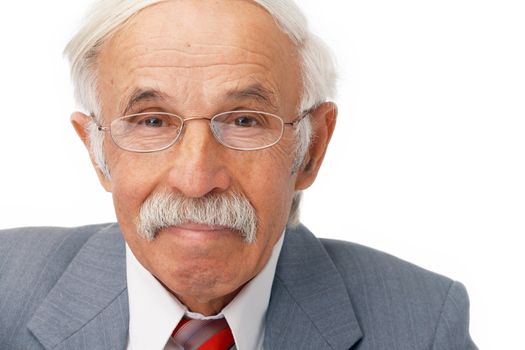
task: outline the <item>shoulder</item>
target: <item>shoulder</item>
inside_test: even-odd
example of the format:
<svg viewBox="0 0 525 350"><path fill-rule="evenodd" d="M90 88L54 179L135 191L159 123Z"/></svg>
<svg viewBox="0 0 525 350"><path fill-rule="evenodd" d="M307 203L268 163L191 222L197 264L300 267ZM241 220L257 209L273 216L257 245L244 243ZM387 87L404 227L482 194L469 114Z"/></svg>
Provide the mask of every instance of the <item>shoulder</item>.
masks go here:
<svg viewBox="0 0 525 350"><path fill-rule="evenodd" d="M465 287L460 283L449 278L422 268L386 253L354 243L325 239L319 239L340 274L355 308L362 317L361 323L363 327L383 335L387 339L396 339L403 344L407 342L432 345L433 349L475 349L468 334L469 316L469 300ZM411 339L400 339L405 335L410 335Z"/></svg>
<svg viewBox="0 0 525 350"><path fill-rule="evenodd" d="M410 298L412 305L423 303L426 308L438 309L442 306L443 302L454 282L449 278L427 270L386 253L354 243L336 240L317 238L305 227L301 225L295 228L286 230L285 243L281 255L282 265L290 266L292 262L302 261L308 269L315 269L321 262L328 263L333 267L330 272L339 275L352 298L365 303L383 304L383 306L393 305L398 306ZM384 304L387 300L391 304Z"/></svg>
<svg viewBox="0 0 525 350"><path fill-rule="evenodd" d="M377 297L388 306L387 301L394 305L395 301L406 304L409 299L411 306L422 306L426 309L438 310L455 282L449 278L427 270L386 253L354 243L324 239L319 239L354 298L365 298Z"/></svg>
<svg viewBox="0 0 525 350"><path fill-rule="evenodd" d="M316 238L303 224L295 227L288 227L276 274L287 288L297 295L296 300L304 300L305 293L309 295L308 303L302 303L303 308L310 309L314 303L315 312L319 311L320 305L327 305L326 300L338 300L338 307L329 311L344 319L350 314L359 325L363 338L360 344L363 349L401 349L406 350L429 349L465 350L476 349L468 334L469 306L468 296L463 285L449 278L422 268L386 253L354 243L341 241ZM347 295L349 307L343 305L341 295Z"/></svg>
<svg viewBox="0 0 525 350"><path fill-rule="evenodd" d="M50 227L30 227L0 230L0 287L3 291L8 286L23 283L29 284L38 278L42 279L44 273L47 281L52 284L61 274L78 252L91 237L116 224L99 224L72 228Z"/></svg>
<svg viewBox="0 0 525 350"><path fill-rule="evenodd" d="M445 294L450 287L453 281L449 278L422 268L416 265L384 252L358 244L349 242L329 239L320 239L320 241L333 262L343 277L348 277L361 283L378 280L384 285L397 284L402 283L414 287L418 285L421 287L429 287Z"/></svg>
<svg viewBox="0 0 525 350"><path fill-rule="evenodd" d="M31 315L44 297L48 294L81 249L91 239L116 224L104 224L70 228L46 227L32 227L0 230L0 296L0 301L0 325L10 325L0 329L0 344L3 337L26 329L17 323L23 322ZM119 231L112 228L112 232Z"/></svg>
<svg viewBox="0 0 525 350"><path fill-rule="evenodd" d="M72 228L54 227L29 227L0 230L0 265L6 266L15 265L21 269L23 266L38 265L44 261L57 256L62 256L59 262L66 264L76 253L90 237L113 224L99 224Z"/></svg>

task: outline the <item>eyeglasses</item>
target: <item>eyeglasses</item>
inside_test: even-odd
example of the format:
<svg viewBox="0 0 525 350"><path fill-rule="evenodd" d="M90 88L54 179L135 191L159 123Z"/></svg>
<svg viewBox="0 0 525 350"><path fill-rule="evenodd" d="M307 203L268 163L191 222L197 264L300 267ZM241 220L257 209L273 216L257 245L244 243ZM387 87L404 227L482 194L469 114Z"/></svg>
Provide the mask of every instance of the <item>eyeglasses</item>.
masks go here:
<svg viewBox="0 0 525 350"><path fill-rule="evenodd" d="M258 150L270 147L279 142L283 135L285 125L294 127L312 111L308 109L292 122L284 122L282 118L272 113L248 110L239 110L219 113L211 117L196 117L184 118L174 114L162 112L150 112L128 115L113 120L109 126L103 126L95 121L99 131L109 132L114 143L119 147L127 151L143 153L160 151L170 147L183 135L185 123L196 120L208 120L212 133L218 142L230 149L249 151L250 150Z"/></svg>

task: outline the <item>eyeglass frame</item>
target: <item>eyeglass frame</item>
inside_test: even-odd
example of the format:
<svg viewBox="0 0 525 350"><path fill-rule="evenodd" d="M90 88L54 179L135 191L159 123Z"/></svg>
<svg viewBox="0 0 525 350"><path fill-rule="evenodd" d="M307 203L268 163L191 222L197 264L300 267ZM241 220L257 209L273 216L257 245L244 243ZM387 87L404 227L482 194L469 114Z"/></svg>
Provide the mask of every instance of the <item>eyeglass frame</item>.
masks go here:
<svg viewBox="0 0 525 350"><path fill-rule="evenodd" d="M290 122L285 122L283 118L273 113L255 110L237 110L220 112L210 117L198 116L194 116L186 118L177 114L166 112L145 112L126 115L113 119L110 124L105 126L98 122L94 113L89 113L96 126L98 131L108 132L114 144L121 149L129 152L138 153L151 153L163 151L173 146L181 137L185 129L185 124L187 121L200 120L208 120L210 129L213 135L215 140L228 149L243 151L253 151L265 149L273 146L279 142L284 134L285 126L288 125L294 128L307 116L315 109L315 106L304 111L294 120ZM233 112L246 112L257 113L270 116L275 117L281 121L281 132L277 140L268 145L254 148L243 148L226 145L216 134L212 126L212 120L219 116ZM111 131L111 124L118 120L133 116L149 115L147 114L154 114L172 116L176 117L182 121L181 123L180 130L172 141L165 146L158 149L150 150L133 150L122 147L115 139Z"/></svg>

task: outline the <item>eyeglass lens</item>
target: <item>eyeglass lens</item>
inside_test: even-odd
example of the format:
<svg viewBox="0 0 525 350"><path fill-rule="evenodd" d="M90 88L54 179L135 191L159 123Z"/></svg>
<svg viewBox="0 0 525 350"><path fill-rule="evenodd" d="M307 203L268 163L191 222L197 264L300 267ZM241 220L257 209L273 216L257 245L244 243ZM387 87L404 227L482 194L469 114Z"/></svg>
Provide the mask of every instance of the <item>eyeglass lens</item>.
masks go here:
<svg viewBox="0 0 525 350"><path fill-rule="evenodd" d="M283 132L283 122L281 118L270 113L253 111L233 111L218 114L209 120L212 131L217 140L226 147L244 150L250 150L264 148L272 145L279 141ZM160 113L143 113L127 116L114 120L111 124L111 135L116 144L121 148L132 151L151 151L160 150L168 147L176 141L181 134L184 121L181 117L172 114Z"/></svg>

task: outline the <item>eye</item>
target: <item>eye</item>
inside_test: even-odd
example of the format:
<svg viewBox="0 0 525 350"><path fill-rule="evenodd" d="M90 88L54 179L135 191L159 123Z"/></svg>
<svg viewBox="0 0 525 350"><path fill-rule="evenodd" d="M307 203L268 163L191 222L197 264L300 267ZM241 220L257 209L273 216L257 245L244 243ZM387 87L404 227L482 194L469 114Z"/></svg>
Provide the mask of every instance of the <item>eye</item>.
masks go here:
<svg viewBox="0 0 525 350"><path fill-rule="evenodd" d="M153 116L145 118L138 123L141 125L143 125L149 127L161 127L165 125L165 121L160 118Z"/></svg>
<svg viewBox="0 0 525 350"><path fill-rule="evenodd" d="M234 123L236 126L243 127L252 127L256 126L260 123L259 122L255 117L248 115L242 115L235 118Z"/></svg>
<svg viewBox="0 0 525 350"><path fill-rule="evenodd" d="M270 115L267 115L261 112L251 111L233 111L231 112L226 112L218 115L213 118L213 123L217 127L223 128L226 127L239 130L246 129L265 129L273 127L272 122Z"/></svg>
<svg viewBox="0 0 525 350"><path fill-rule="evenodd" d="M158 114L146 114L142 115L138 115L134 117L136 118L131 118L129 121L137 126L147 128L159 128L176 127L178 124L176 119L168 115Z"/></svg>

